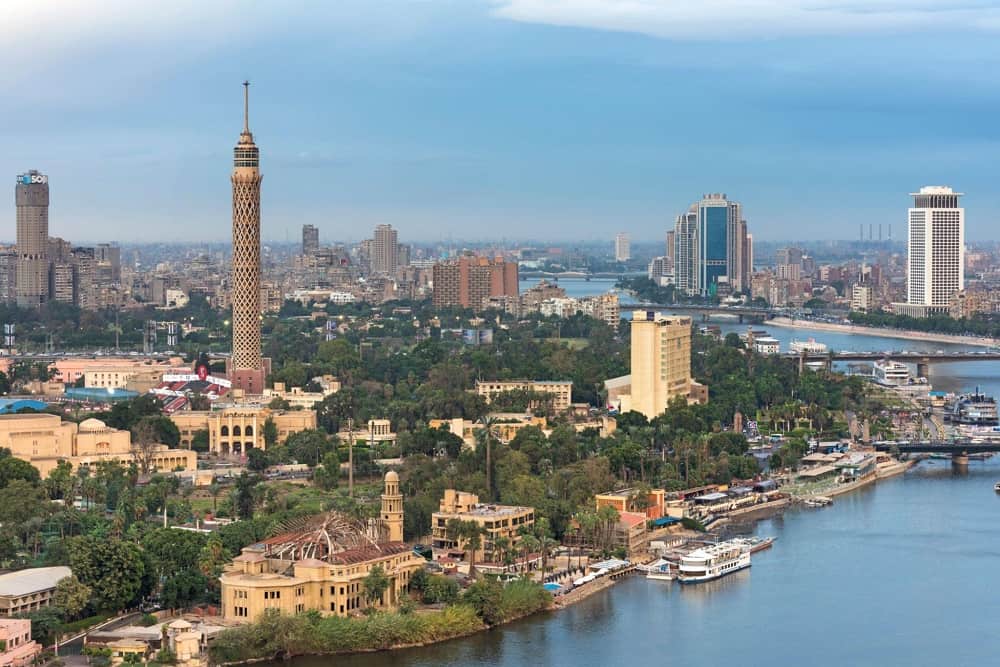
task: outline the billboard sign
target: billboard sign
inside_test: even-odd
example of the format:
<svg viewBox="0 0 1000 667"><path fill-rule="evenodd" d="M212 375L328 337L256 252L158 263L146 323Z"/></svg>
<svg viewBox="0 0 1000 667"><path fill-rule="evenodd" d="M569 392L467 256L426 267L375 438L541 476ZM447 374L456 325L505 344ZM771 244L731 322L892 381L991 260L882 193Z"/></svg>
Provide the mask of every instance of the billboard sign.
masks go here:
<svg viewBox="0 0 1000 667"><path fill-rule="evenodd" d="M23 174L18 176L18 183L23 185L40 184L47 184L48 179L46 175L39 174L35 173L36 174Z"/></svg>

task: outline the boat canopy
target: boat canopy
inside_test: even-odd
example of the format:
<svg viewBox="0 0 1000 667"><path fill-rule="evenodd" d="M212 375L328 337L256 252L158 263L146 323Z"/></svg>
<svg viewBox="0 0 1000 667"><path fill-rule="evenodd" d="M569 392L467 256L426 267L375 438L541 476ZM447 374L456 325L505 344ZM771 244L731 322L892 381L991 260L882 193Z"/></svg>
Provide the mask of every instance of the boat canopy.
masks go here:
<svg viewBox="0 0 1000 667"><path fill-rule="evenodd" d="M673 517L669 516L665 516L656 519L651 522L654 528L658 528L675 524L680 523L680 519Z"/></svg>

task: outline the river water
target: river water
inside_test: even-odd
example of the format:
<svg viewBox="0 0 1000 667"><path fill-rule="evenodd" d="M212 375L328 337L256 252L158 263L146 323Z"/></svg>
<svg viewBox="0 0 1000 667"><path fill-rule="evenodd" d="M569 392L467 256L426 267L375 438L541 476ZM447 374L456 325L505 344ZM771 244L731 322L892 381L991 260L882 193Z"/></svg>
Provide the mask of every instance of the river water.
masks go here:
<svg viewBox="0 0 1000 667"><path fill-rule="evenodd" d="M632 665L806 665L813 667L852 665L1000 665L1000 529L997 522L1000 500L992 486L1000 477L1000 456L959 470L945 460L924 461L906 474L837 498L833 506L819 510L795 509L743 529L778 539L771 550L753 555L753 567L715 582L691 587L634 577L571 608L533 617L493 631L424 648L346 657L296 659L295 667L398 667L547 665L573 667ZM866 351L907 349L920 351L979 349L960 345L773 327L755 325L781 341L783 350L792 339L814 337L835 350ZM960 362L930 366L934 388L964 392L979 385L989 393L1000 396L1000 362ZM746 325L722 323L723 333L746 331ZM607 288L581 285L578 296L602 292Z"/></svg>
<svg viewBox="0 0 1000 667"><path fill-rule="evenodd" d="M973 462L965 473L953 470L949 461L929 461L901 476L836 499L833 506L817 510L795 509L756 525L756 534L778 537L772 549L753 555L753 568L707 584L685 587L669 582L648 582L637 575L568 609L533 617L493 631L424 648L347 657L297 659L294 667L415 667L483 665L501 666L548 665L570 667L628 665L807 665L811 667L853 665L997 665L999 609L996 592L1000 586L1000 533L996 521L1000 500L991 487L1000 476L1000 462Z"/></svg>

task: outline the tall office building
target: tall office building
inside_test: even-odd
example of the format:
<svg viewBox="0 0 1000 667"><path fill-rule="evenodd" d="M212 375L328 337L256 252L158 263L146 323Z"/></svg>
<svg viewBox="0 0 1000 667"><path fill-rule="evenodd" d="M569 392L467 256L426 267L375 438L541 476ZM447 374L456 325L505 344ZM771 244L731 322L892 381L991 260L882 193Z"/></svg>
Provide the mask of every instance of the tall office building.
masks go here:
<svg viewBox="0 0 1000 667"><path fill-rule="evenodd" d="M616 235L614 246L615 261L620 262L627 262L630 258L630 241L629 236L626 232L621 232Z"/></svg>
<svg viewBox="0 0 1000 667"><path fill-rule="evenodd" d="M907 304L893 304L895 312L916 317L948 313L951 298L964 287L964 208L959 206L959 197L963 195L945 186L927 186L912 194L915 203L908 212Z"/></svg>
<svg viewBox="0 0 1000 667"><path fill-rule="evenodd" d="M436 308L453 307L470 308L477 311L484 309L484 302L491 297L517 297L519 293L518 266L517 262L508 262L500 257L494 259L466 255L450 261L435 264L433 268L433 304Z"/></svg>
<svg viewBox="0 0 1000 667"><path fill-rule="evenodd" d="M317 227L311 224L307 224L302 226L302 255L311 255L316 253L319 248L319 231Z"/></svg>
<svg viewBox="0 0 1000 667"><path fill-rule="evenodd" d="M234 389L241 389L248 394L259 394L263 392L266 373L261 351L260 268L260 195L262 176L259 169L259 150L249 129L248 116L248 82L244 82L244 125L234 152L234 166L231 178L232 188L232 236L233 242L231 287L232 313L232 355L229 361L229 376Z"/></svg>
<svg viewBox="0 0 1000 667"><path fill-rule="evenodd" d="M674 238L674 280L677 289L686 294L697 294L694 259L697 223L697 212L690 211L678 216L675 223Z"/></svg>
<svg viewBox="0 0 1000 667"><path fill-rule="evenodd" d="M690 294L705 296L715 296L721 290L743 292L749 289L752 270L752 250L746 222L743 217L741 204L727 199L725 194L705 194L702 200L692 205L687 213L678 217L674 232L675 271L677 286Z"/></svg>
<svg viewBox="0 0 1000 667"><path fill-rule="evenodd" d="M48 225L49 192L48 177L35 170L31 170L18 176L15 189L16 211L16 243L17 259L15 287L17 305L24 307L38 306L48 301L49 293Z"/></svg>
<svg viewBox="0 0 1000 667"><path fill-rule="evenodd" d="M14 302L16 299L16 269L18 261L18 257L16 251L11 248L0 248L0 303Z"/></svg>
<svg viewBox="0 0 1000 667"><path fill-rule="evenodd" d="M118 246L106 243L101 243L94 247L95 274L98 281L105 285L109 283L120 283L121 279L121 252Z"/></svg>
<svg viewBox="0 0 1000 667"><path fill-rule="evenodd" d="M374 231L371 254L371 269L373 273L395 275L398 259L398 239L397 230L393 229L391 225L379 224Z"/></svg>

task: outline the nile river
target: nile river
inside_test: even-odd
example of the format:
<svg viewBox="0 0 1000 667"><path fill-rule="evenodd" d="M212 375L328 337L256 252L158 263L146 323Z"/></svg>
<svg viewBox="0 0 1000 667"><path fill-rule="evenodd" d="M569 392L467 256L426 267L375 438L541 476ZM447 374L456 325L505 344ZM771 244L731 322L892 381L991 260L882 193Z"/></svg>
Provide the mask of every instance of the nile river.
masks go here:
<svg viewBox="0 0 1000 667"><path fill-rule="evenodd" d="M781 517L758 523L756 533L778 537L772 550L753 555L753 567L716 582L692 587L634 577L571 608L523 620L501 629L425 648L348 657L297 659L294 667L461 666L465 665L599 667L634 665L805 665L809 667L857 665L989 665L998 663L1000 611L996 592L1000 587L1000 531L995 520L1000 503L992 485L1000 476L1000 463L973 462L966 473L953 472L949 461L924 462L905 475L836 499L834 506L818 510L789 510Z"/></svg>
<svg viewBox="0 0 1000 667"><path fill-rule="evenodd" d="M973 461L965 472L953 470L949 461L926 461L906 474L836 499L833 507L817 510L795 509L756 525L756 534L778 537L773 549L753 556L753 567L716 582L692 587L632 578L573 607L523 620L501 629L424 648L346 657L296 659L293 667L423 667L480 665L503 666L615 667L629 665L805 665L809 667L856 665L990 665L1000 663L1000 532L997 520L1000 501L992 486L1000 477L1000 457L984 462ZM767 332L782 341L783 350L792 338L813 336L837 350L963 349L953 345L771 327ZM931 381L937 388L960 392L981 384L988 393L1000 395L999 362L972 362L931 366ZM721 324L724 332L745 330L745 325Z"/></svg>

